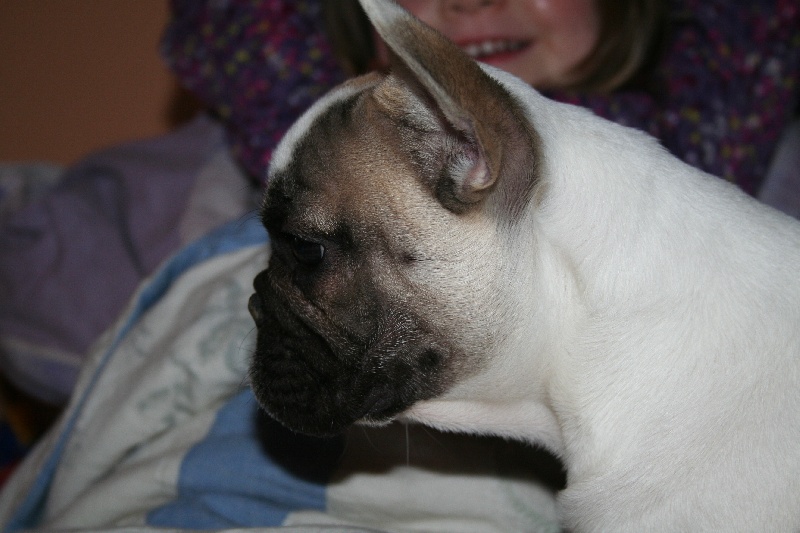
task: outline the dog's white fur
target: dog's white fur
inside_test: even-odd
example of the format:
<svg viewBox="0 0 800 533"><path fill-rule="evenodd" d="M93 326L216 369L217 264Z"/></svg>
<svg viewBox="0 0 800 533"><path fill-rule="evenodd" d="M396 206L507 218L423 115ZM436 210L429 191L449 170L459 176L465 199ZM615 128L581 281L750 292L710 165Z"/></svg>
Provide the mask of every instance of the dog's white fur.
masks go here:
<svg viewBox="0 0 800 533"><path fill-rule="evenodd" d="M501 435L544 445L564 460L569 482L559 498L566 527L576 531L800 531L800 223L757 203L733 186L678 161L647 135L604 121L581 109L549 101L510 74L488 67L483 68L523 104L542 145L541 192L512 227L476 226L448 251L449 267L417 273L432 290L451 295L469 293L452 306L452 314L463 313L465 330L470 330L469 317L481 314L484 296L493 294L504 304L493 312L502 331L486 358L486 370L457 384L440 398L417 403L403 417L446 430ZM353 86L344 86L316 105L291 131L275 155L275 165L287 165L295 143L314 120L331 105L353 94ZM381 31L390 31L401 11L391 3L364 0L365 9ZM449 247L452 236L430 238L432 247ZM468 239L471 252L460 252Z"/></svg>
<svg viewBox="0 0 800 533"><path fill-rule="evenodd" d="M646 135L602 121L583 110L547 101L514 77L486 68L522 101L543 140L548 187L543 205L529 207L520 232L504 242L504 252L496 258L509 283L506 293L519 317L515 332L491 357L496 362L486 372L458 385L442 398L417 404L405 416L442 429L502 435L541 443L562 457L568 471L568 486L559 496L567 526L579 531L797 531L800 526L800 228L797 222L752 200L731 185L677 161Z"/></svg>

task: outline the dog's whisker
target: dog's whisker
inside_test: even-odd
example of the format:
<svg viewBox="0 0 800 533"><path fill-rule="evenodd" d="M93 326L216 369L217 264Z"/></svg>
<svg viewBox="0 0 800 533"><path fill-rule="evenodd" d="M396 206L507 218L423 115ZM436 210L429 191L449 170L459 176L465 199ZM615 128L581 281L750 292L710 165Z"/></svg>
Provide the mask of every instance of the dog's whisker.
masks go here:
<svg viewBox="0 0 800 533"><path fill-rule="evenodd" d="M239 343L237 350L241 352L244 348L244 343L247 342L250 337L253 333L257 331L257 326L253 325L249 331L242 338Z"/></svg>
<svg viewBox="0 0 800 533"><path fill-rule="evenodd" d="M359 426L365 439L370 446L371 447L377 452L381 451L375 444L372 440L369 434L368 428L363 426Z"/></svg>
<svg viewBox="0 0 800 533"><path fill-rule="evenodd" d="M237 228L240 228L250 221L260 218L260 214L258 210L249 210L249 211L241 215L237 219Z"/></svg>
<svg viewBox="0 0 800 533"><path fill-rule="evenodd" d="M428 437L437 445L444 450L449 450L449 448L440 440L435 432L426 426L422 425L417 425L418 428L425 432Z"/></svg>
<svg viewBox="0 0 800 533"><path fill-rule="evenodd" d="M404 427L405 431L406 456L406 466L410 468L410 445L409 426L408 422L403 422Z"/></svg>

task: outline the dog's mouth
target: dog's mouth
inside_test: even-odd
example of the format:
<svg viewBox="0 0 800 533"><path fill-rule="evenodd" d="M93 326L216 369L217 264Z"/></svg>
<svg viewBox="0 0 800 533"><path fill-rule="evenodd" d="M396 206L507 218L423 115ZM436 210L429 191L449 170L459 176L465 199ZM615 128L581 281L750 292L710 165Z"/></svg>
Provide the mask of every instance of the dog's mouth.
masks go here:
<svg viewBox="0 0 800 533"><path fill-rule="evenodd" d="M442 364L445 358L420 335L409 328L410 318L392 315L393 324L376 327L377 332L365 342L353 341L342 345L341 338L332 341L318 332L319 326L297 313L273 291L258 291L249 299L249 309L258 327L257 345L250 367L251 386L259 403L272 417L291 429L301 433L317 436L331 436L342 432L357 421L373 425L388 423L419 400L431 398L442 391Z"/></svg>

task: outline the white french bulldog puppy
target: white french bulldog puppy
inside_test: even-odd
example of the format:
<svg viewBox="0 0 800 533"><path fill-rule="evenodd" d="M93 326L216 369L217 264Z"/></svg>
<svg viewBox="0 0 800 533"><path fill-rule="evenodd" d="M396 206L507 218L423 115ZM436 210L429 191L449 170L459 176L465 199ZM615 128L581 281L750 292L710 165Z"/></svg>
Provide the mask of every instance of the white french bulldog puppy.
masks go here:
<svg viewBox="0 0 800 533"><path fill-rule="evenodd" d="M274 155L262 214L274 248L268 268L256 278L250 308L260 332L250 374L257 398L268 412L291 429L317 435L336 434L355 422L379 424L403 418L447 430L505 436L541 444L560 456L567 470L567 487L559 496L565 527L575 531L770 531L800 531L800 223L753 201L735 187L680 162L645 134L612 124L578 108L549 101L516 78L477 63L390 1L363 0L363 7L394 54L392 73L367 75L344 84L317 103L290 130Z"/></svg>

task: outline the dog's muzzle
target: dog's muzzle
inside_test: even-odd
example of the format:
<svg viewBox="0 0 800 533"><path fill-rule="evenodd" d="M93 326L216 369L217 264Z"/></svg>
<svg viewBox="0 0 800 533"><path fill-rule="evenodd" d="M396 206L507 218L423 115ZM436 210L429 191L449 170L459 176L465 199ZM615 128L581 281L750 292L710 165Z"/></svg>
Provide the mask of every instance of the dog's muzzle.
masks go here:
<svg viewBox="0 0 800 533"><path fill-rule="evenodd" d="M338 434L357 421L385 424L417 401L433 397L442 390L442 371L443 353L423 339L410 317L397 313L379 319L372 335L364 341L353 339L342 341L347 335L336 332L334 341L317 332L328 327L313 323L293 309L290 303L282 298L265 270L255 280L256 293L249 299L249 310L258 327L257 345L250 367L251 386L259 403L274 418L295 431L316 436L326 436Z"/></svg>

